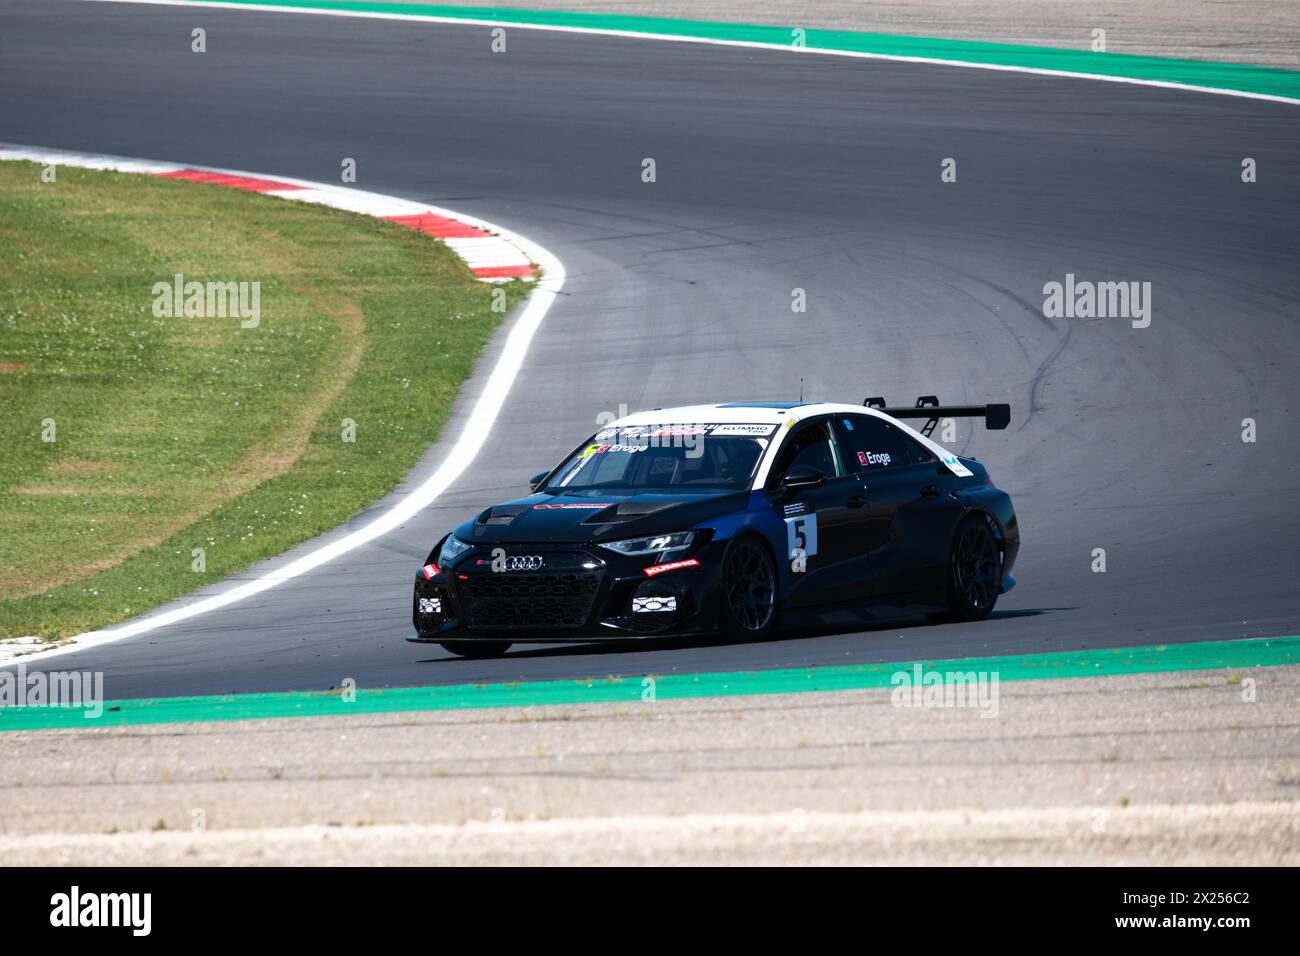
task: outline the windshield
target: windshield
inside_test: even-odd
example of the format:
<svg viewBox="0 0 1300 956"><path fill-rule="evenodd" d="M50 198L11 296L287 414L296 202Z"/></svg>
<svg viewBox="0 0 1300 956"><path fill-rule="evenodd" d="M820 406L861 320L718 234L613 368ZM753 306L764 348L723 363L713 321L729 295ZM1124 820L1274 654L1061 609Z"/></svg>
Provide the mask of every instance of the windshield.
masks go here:
<svg viewBox="0 0 1300 956"><path fill-rule="evenodd" d="M604 429L561 465L546 486L548 492L580 488L637 489L710 488L746 490L777 425L720 423L716 424L632 426Z"/></svg>

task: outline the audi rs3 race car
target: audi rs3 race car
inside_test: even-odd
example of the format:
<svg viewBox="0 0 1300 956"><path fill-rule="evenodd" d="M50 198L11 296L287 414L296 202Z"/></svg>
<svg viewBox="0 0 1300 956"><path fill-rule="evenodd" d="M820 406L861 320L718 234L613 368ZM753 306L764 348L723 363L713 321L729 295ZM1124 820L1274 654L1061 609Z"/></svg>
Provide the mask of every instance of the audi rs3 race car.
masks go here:
<svg viewBox="0 0 1300 956"><path fill-rule="evenodd" d="M943 406L927 395L914 406L890 408L878 397L860 405L817 403L737 403L660 409L619 418L584 441L556 467L532 478L530 495L489 507L438 541L415 578L412 641L438 643L452 653L473 657L495 656L516 642L605 640L719 632L730 639L758 641L777 629L781 610L872 603L910 607L938 619L974 621L989 616L999 595L1010 589L1020 536L1012 503L977 460L951 454L928 437L943 418L980 417L990 429L1007 427L1008 405ZM900 418L927 419L920 432L902 423Z"/></svg>

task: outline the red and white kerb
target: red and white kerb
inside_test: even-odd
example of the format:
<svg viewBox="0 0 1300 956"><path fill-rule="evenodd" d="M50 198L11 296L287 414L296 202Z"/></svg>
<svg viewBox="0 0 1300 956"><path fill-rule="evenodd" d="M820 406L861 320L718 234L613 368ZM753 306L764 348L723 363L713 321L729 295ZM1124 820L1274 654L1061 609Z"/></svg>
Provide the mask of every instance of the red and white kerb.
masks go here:
<svg viewBox="0 0 1300 956"><path fill-rule="evenodd" d="M52 149L32 148L0 144L0 160L25 160L48 165L111 170L224 186L297 201L310 202L381 218L424 233L446 244L462 259L481 282L505 282L516 277L530 282L537 278L537 268L517 245L477 225L448 215L448 210L344 186L278 179L229 170L187 166Z"/></svg>

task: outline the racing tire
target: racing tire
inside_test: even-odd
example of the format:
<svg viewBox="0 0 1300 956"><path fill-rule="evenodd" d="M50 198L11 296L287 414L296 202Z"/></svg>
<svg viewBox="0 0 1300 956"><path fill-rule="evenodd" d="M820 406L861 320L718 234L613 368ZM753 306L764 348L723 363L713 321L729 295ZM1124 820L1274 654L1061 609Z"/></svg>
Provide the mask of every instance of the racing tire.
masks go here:
<svg viewBox="0 0 1300 956"><path fill-rule="evenodd" d="M440 646L450 653L469 659L485 659L499 656L512 646L512 642L503 640L491 641L476 641L448 641L440 642Z"/></svg>
<svg viewBox="0 0 1300 956"><path fill-rule="evenodd" d="M983 514L969 514L959 522L952 537L947 564L947 598L949 610L945 614L929 616L932 621L976 621L986 619L993 610L999 594L1002 576L1002 550L989 518Z"/></svg>
<svg viewBox="0 0 1300 956"><path fill-rule="evenodd" d="M778 607L776 598L777 578L776 570L769 552L756 538L739 537L730 542L722 558L722 570L719 591L719 630L726 639L737 641L752 641L763 640L774 632L777 626Z"/></svg>

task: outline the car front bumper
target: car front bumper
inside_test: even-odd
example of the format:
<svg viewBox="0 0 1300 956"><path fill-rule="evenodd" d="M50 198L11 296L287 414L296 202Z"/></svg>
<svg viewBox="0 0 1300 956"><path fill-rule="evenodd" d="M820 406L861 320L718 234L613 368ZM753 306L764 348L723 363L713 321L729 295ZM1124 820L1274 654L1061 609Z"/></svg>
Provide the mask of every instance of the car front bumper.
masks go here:
<svg viewBox="0 0 1300 956"><path fill-rule="evenodd" d="M519 544L478 546L441 567L429 578L422 570L416 574L412 608L413 642L434 643L451 640L507 640L518 643L639 639L716 630L720 546L708 542L688 552L628 557L594 546L578 544Z"/></svg>

